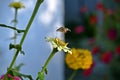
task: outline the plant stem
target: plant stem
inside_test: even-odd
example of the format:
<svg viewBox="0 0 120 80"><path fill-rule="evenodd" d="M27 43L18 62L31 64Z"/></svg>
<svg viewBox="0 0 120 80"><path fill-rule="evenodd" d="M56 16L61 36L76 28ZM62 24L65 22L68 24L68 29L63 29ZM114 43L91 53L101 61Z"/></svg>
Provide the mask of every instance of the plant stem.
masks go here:
<svg viewBox="0 0 120 80"><path fill-rule="evenodd" d="M17 21L17 17L18 9L15 8L15 13L13 23L14 21L14 26L16 29ZM16 44L17 40L17 34L15 29L14 31L14 46ZM14 55L16 51L16 50L15 48L14 51Z"/></svg>
<svg viewBox="0 0 120 80"><path fill-rule="evenodd" d="M33 21L38 10L40 5L43 1L44 0L37 0L34 10L30 19L28 23L24 33L20 42L20 46L22 46L23 43L28 32ZM19 51L18 49L14 55L13 59L8 69L7 74L8 72L8 71L12 69L12 67L14 64L18 55Z"/></svg>
<svg viewBox="0 0 120 80"><path fill-rule="evenodd" d="M41 72L44 72L45 71L48 64L55 54L58 50L55 48L53 48L53 50L47 59L43 67L42 68Z"/></svg>
<svg viewBox="0 0 120 80"><path fill-rule="evenodd" d="M46 73L47 68L46 70L46 68L50 61L58 50L55 48L53 48L53 49L46 61L43 67L42 66L42 70L39 72L44 74L45 73ZM39 76L37 76L36 80L39 80Z"/></svg>
<svg viewBox="0 0 120 80"><path fill-rule="evenodd" d="M72 74L68 80L73 80L73 79L75 76L77 72L77 70L74 70Z"/></svg>

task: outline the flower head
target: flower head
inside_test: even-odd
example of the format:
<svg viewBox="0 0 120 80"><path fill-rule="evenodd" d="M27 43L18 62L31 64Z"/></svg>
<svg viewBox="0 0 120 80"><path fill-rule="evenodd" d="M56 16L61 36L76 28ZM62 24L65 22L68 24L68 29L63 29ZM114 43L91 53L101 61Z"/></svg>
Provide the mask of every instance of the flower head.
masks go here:
<svg viewBox="0 0 120 80"><path fill-rule="evenodd" d="M89 69L92 63L92 56L90 51L85 49L77 49L73 48L72 51L72 55L68 54L67 53L66 57L65 61L66 59L66 64L67 64L69 68L71 68L75 70L82 69Z"/></svg>
<svg viewBox="0 0 120 80"><path fill-rule="evenodd" d="M68 53L72 54L71 50L69 50L71 49L67 47L67 44L69 43L66 43L58 38L56 37L57 38L52 38L46 37L46 40L52 44L53 48L57 48L58 51L62 51L63 49L64 52L68 52Z"/></svg>
<svg viewBox="0 0 120 80"><path fill-rule="evenodd" d="M8 74L7 77L8 79L13 80L21 80L21 78L17 76L13 76L10 74ZM0 78L0 80L5 80L4 77L5 79L5 75L2 75Z"/></svg>
<svg viewBox="0 0 120 80"><path fill-rule="evenodd" d="M80 26L75 27L74 32L77 34L84 32L85 30L84 26L80 25Z"/></svg>
<svg viewBox="0 0 120 80"><path fill-rule="evenodd" d="M111 52L104 52L101 57L101 59L103 63L108 64L111 62L113 57Z"/></svg>
<svg viewBox="0 0 120 80"><path fill-rule="evenodd" d="M97 23L97 17L98 16L94 15L90 17L90 24L93 25Z"/></svg>
<svg viewBox="0 0 120 80"><path fill-rule="evenodd" d="M15 8L16 9L25 8L24 4L20 2L11 2L9 6Z"/></svg>
<svg viewBox="0 0 120 80"><path fill-rule="evenodd" d="M103 10L103 4L99 2L96 7L98 11L99 10Z"/></svg>

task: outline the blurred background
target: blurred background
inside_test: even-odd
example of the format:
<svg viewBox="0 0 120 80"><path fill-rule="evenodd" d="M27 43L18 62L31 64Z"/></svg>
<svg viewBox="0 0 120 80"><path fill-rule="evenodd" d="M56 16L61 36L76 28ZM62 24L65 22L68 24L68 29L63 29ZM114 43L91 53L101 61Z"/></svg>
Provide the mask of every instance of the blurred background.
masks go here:
<svg viewBox="0 0 120 80"><path fill-rule="evenodd" d="M49 54L51 50L50 44L45 41L45 37L47 36L54 37L58 37L65 40L65 41L69 43L69 47L80 48L89 49L92 53L93 59L93 63L90 69L86 70L80 70L74 78L73 80L119 80L120 78L120 9L119 11L120 5L120 0L109 0L109 2L105 0L45 0L39 9L38 14L37 14L23 45L23 49L25 53L25 55L20 54L17 60L16 65L22 63L26 64L21 68L21 72L26 74L30 74L35 78L36 76L38 71L40 70ZM54 56L48 67L48 74L45 79L46 80L68 80L73 71L73 70L68 67L65 63L64 58L65 60L65 54L61 53L59 53ZM0 75L4 74L6 71L7 67L8 67L13 56L14 51L12 50L9 51L9 44L13 42L14 41L10 38L14 36L14 32L11 30L3 28L0 27ZM21 2L25 4L25 9L20 9L18 15L18 20L17 27L21 29L25 29L25 28L34 8L36 0L20 0ZM6 1L8 0L0 0L0 24L12 25L14 24L10 22L13 20L14 12L15 11L8 6L9 4L12 0ZM56 32L56 28L57 29L62 26L65 26L71 30L72 31L65 34L65 35L61 33ZM19 42L20 38L21 38L22 34L18 36L17 42ZM19 0L14 0L17 1Z"/></svg>
<svg viewBox="0 0 120 80"><path fill-rule="evenodd" d="M70 43L70 46L77 48L81 48L88 49L92 52L93 60L93 64L92 64L90 69L84 70L79 70L79 71L74 79L75 80L119 80L120 76L120 34L120 9L119 11L120 5L120 0L108 0L110 1L102 0L65 0L65 18L64 24L72 30L71 32L65 35L65 37L66 41ZM67 64L66 66L65 73L65 80L66 80L69 78L73 71L72 69L68 68Z"/></svg>

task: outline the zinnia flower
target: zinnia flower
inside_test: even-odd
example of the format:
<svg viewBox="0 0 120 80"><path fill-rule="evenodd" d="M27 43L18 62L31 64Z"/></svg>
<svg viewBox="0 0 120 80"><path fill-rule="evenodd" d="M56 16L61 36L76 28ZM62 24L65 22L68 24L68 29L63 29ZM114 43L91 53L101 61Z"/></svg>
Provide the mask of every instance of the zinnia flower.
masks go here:
<svg viewBox="0 0 120 80"><path fill-rule="evenodd" d="M112 60L112 53L110 52L107 52L103 53L103 54L101 58L102 62L106 64L109 64Z"/></svg>
<svg viewBox="0 0 120 80"><path fill-rule="evenodd" d="M9 6L15 8L16 9L25 8L24 4L20 2L11 2Z"/></svg>
<svg viewBox="0 0 120 80"><path fill-rule="evenodd" d="M14 80L21 80L21 78L17 76L13 76L9 74L7 75L7 79ZM4 77L5 79L5 75L2 75L0 78L0 80L5 80Z"/></svg>
<svg viewBox="0 0 120 80"><path fill-rule="evenodd" d="M90 19L90 24L93 25L97 23L97 16L93 15L95 16L91 16Z"/></svg>
<svg viewBox="0 0 120 80"><path fill-rule="evenodd" d="M78 26L74 28L74 32L77 34L84 32L85 29L84 26L80 25L81 26Z"/></svg>
<svg viewBox="0 0 120 80"><path fill-rule="evenodd" d="M108 31L108 38L111 40L116 40L117 36L117 30L114 28L110 28Z"/></svg>
<svg viewBox="0 0 120 80"><path fill-rule="evenodd" d="M98 11L99 10L103 10L103 4L99 2L96 7Z"/></svg>
<svg viewBox="0 0 120 80"><path fill-rule="evenodd" d="M54 38L46 37L46 40L52 44L53 48L57 48L58 51L62 51L63 49L64 52L68 52L68 53L72 54L71 49L67 47L68 43L66 43L58 38Z"/></svg>
<svg viewBox="0 0 120 80"><path fill-rule="evenodd" d="M65 61L66 59L66 64L67 64L69 68L76 70L81 69L89 69L92 63L92 56L90 51L85 49L77 49L73 48L72 51L72 55L68 54L67 53L66 57Z"/></svg>

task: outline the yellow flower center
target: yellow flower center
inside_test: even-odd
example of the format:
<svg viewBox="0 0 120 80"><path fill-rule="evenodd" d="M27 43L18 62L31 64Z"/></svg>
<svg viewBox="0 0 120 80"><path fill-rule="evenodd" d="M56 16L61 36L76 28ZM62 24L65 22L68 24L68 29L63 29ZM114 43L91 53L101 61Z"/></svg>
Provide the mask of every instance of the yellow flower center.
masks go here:
<svg viewBox="0 0 120 80"><path fill-rule="evenodd" d="M55 43L59 46L60 46L64 48L66 47L68 43L66 43L58 38L55 38Z"/></svg>

